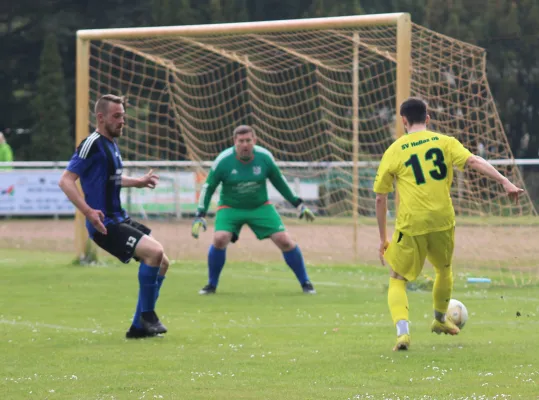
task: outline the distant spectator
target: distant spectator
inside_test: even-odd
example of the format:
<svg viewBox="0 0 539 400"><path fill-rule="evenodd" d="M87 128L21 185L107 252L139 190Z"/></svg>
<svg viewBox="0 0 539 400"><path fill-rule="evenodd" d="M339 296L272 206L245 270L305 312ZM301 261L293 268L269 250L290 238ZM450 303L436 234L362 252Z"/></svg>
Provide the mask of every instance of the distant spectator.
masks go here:
<svg viewBox="0 0 539 400"><path fill-rule="evenodd" d="M479 142L477 148L477 153L479 156L483 158L487 158L487 154L485 145L481 142Z"/></svg>
<svg viewBox="0 0 539 400"><path fill-rule="evenodd" d="M0 162L12 162L13 160L13 153L10 145L7 143L5 138L2 132L0 132ZM7 167L0 167L0 169L11 169L11 166Z"/></svg>

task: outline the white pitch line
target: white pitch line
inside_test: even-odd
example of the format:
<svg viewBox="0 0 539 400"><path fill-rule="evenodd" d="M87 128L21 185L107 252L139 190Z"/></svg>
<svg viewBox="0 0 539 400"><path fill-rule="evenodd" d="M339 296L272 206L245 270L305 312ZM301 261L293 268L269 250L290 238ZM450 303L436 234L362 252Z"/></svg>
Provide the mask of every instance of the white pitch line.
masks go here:
<svg viewBox="0 0 539 400"><path fill-rule="evenodd" d="M260 275L255 275L231 273L226 275L235 278L246 278L256 280L263 280L283 282L293 281L296 279L293 275L289 278L271 277ZM357 285L337 282L325 281L313 281L313 286L345 287L359 289L371 289L373 286L366 281L364 285ZM207 276L207 270L187 270L173 267L169 269L168 274L183 274ZM477 287L471 286L458 293L460 297L470 299L478 299L477 295L468 292L472 291L485 290L478 285ZM539 302L539 297L516 297L504 294L504 300L519 301ZM503 287L495 287L495 289L503 290ZM109 268L108 264L107 266L103 266L103 268ZM519 288L510 287L511 290ZM494 296L500 296L497 292ZM430 293L426 291L421 291L425 293Z"/></svg>
<svg viewBox="0 0 539 400"><path fill-rule="evenodd" d="M339 325L335 322L329 323L311 324L290 324L282 325L278 324L270 325L261 325L229 324L221 326L214 326L215 329L229 329L233 328L248 329L278 329L290 327L317 327L331 329L331 326L337 325L340 328L365 326L380 327L388 325L386 322L361 322ZM32 328L41 328L77 332L83 332L99 334L105 334L109 333L99 329L85 328L78 328L59 325L25 321L0 319L0 324L18 326L26 326ZM244 278L256 280L277 281L282 282L295 281L293 276L289 278L271 277L260 275L239 274L233 273L227 275L236 278ZM359 289L373 288L367 284L358 285L327 281L313 282L318 286L345 287ZM521 301L538 302L539 298L515 297L504 295L503 301ZM171 269L172 273L187 274L206 275L206 271L199 271L175 269ZM499 325L501 321L474 321L473 325ZM477 295L464 293L460 297L468 299L476 299ZM507 321L504 325L519 325L517 321L511 322ZM524 323L531 324L537 324L539 321L530 321L528 320ZM190 329L185 327L179 330Z"/></svg>
<svg viewBox="0 0 539 400"><path fill-rule="evenodd" d="M332 321L334 322L316 323L307 323L303 324L299 323L291 324L247 324L237 323L218 326L181 326L178 331L181 332L204 329L212 329L216 330L225 329L275 329L298 328L319 328L324 329L330 332L334 329L346 329L362 327L366 328L371 327L375 328L382 327L391 327L391 322L382 321L370 322L356 322ZM42 328L74 332L82 332L98 334L104 334L120 331L110 330L107 332L99 330L86 328L77 328L66 326L26 321L8 320L0 319L0 324L19 326L23 326L33 328ZM500 321L480 321L473 321L473 325L484 325L501 326ZM421 326L427 324L429 320L411 321L412 329L422 329ZM507 321L501 325L512 326L516 326L522 324L516 321ZM522 321L522 323L528 324L539 324L539 321L531 320Z"/></svg>
<svg viewBox="0 0 539 400"><path fill-rule="evenodd" d="M292 274L290 278L270 277L262 275L255 275L243 274L231 273L226 276L229 276L235 278L244 278L256 280L264 280L284 282L290 282L288 281L296 282L295 278ZM313 285L318 286L346 287L363 289L372 287L367 284L361 285L355 285L336 282L318 281L314 282L313 280ZM192 271L173 269L169 269L168 273L175 273L197 275L207 275L207 271L200 272L196 271Z"/></svg>
<svg viewBox="0 0 539 400"><path fill-rule="evenodd" d="M84 332L100 334L105 334L108 333L100 329L82 328L78 328L66 326L51 324L47 324L43 323L26 321L12 320L0 319L0 324L18 326L24 326L36 329L37 328L41 328L59 330L75 332Z"/></svg>
<svg viewBox="0 0 539 400"><path fill-rule="evenodd" d="M267 280L285 282L296 282L294 275L289 278L284 278L270 277L259 275L257 275L229 274L235 278L242 278L242 277L255 280ZM324 286L341 287L345 287L363 289L370 288L373 286L368 286L367 284L363 285L358 285L341 283L337 282L318 281L314 282L312 283L316 286Z"/></svg>
<svg viewBox="0 0 539 400"><path fill-rule="evenodd" d="M261 275L240 274L234 273L226 274L226 275L235 278L245 278L255 280L262 280L284 282L288 282L290 281L295 282L295 278L293 275L289 278L279 277L272 277ZM361 289L371 289L374 287L365 280L363 285L326 281L313 281L313 285L315 286L342 287ZM477 295L468 292L472 291L485 290L478 287L469 287L458 293L460 297L470 299L478 299ZM517 297L503 294L505 301L520 301L539 302L539 297ZM173 273L197 275L207 275L207 271L199 271L175 269L169 269L169 273ZM419 293L431 293L427 291L416 291ZM499 287L494 288L503 290L505 288ZM492 296L499 296L499 294L497 293Z"/></svg>
<svg viewBox="0 0 539 400"><path fill-rule="evenodd" d="M391 330L392 326L390 319L388 322L365 322L339 323L339 321L324 323L288 324L262 324L258 325L240 324L229 324L221 326L208 326L203 328L226 329L231 329L235 328L246 329L272 329L295 328L324 328L330 331L335 328L342 329L361 327L387 327ZM503 323L499 321L476 321L474 320L468 324L479 325L485 325L500 326L498 325L517 326L522 324L515 321L507 321ZM430 326L431 319L416 321L411 321L412 330L423 329L423 326ZM529 324L539 324L539 321L532 320L524 321L523 319L522 323ZM184 327L179 330L189 330L189 327ZM465 330L470 329L465 327Z"/></svg>

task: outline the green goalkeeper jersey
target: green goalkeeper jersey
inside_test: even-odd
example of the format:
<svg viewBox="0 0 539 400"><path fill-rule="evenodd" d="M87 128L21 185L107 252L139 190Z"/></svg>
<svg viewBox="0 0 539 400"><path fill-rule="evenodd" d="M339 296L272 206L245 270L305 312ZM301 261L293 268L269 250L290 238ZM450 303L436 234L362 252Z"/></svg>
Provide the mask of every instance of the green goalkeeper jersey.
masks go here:
<svg viewBox="0 0 539 400"><path fill-rule="evenodd" d="M282 194L285 199L295 206L299 205L301 201L292 190L276 164L272 154L267 150L259 146L255 146L253 159L247 162L239 160L234 146L224 150L215 160L202 188L197 212L206 213L212 197L217 187L222 183L219 206L224 206L241 209L254 209L268 202L267 179L271 182L276 189Z"/></svg>

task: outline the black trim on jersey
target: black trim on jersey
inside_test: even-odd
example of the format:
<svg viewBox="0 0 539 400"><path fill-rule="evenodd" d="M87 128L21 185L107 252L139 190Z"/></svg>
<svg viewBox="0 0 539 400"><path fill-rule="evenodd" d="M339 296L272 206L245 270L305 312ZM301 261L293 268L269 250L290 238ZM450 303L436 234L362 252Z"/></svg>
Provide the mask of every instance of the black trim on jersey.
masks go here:
<svg viewBox="0 0 539 400"><path fill-rule="evenodd" d="M303 199L298 197L292 204L293 206L297 208L300 205L304 202Z"/></svg>
<svg viewBox="0 0 539 400"><path fill-rule="evenodd" d="M114 216L114 194L116 183L115 179L111 180L110 178L116 176L116 168L114 160L114 156L111 151L107 144L108 143L102 143L105 152L108 164L108 173L105 192L106 200L105 214L110 218L114 218L116 222L118 222ZM107 140L105 137L103 140Z"/></svg>

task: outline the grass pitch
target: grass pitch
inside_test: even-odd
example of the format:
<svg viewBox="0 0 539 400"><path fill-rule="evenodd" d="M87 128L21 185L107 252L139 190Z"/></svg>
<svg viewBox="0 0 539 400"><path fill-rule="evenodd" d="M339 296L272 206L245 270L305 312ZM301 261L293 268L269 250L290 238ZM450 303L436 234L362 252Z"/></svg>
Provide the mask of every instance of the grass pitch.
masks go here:
<svg viewBox="0 0 539 400"><path fill-rule="evenodd" d="M520 288L498 286L495 278L493 286L466 285L465 275L456 271L454 297L464 302L470 313L470 320L458 337L439 336L428 332L432 316L430 291L409 291L412 327L412 346L409 352L395 353L391 351L396 336L387 308L387 274L385 268L353 266L310 267L309 274L319 294L313 296L303 295L291 271L283 264L257 265L229 263L225 266L217 295L205 297L196 294L206 282L206 266L200 263L174 263L163 286L157 310L169 331L164 338L129 341L123 338L136 305L137 285L137 263L123 265L112 261L105 266L83 267L71 265L71 255L55 253L45 254L1 249L0 254L0 353L1 357L0 394L1 399L379 399L470 399L535 398L539 390L539 353L537 349L539 292L535 286Z"/></svg>

